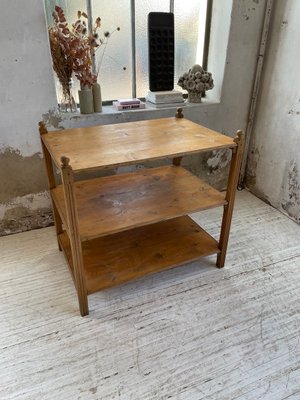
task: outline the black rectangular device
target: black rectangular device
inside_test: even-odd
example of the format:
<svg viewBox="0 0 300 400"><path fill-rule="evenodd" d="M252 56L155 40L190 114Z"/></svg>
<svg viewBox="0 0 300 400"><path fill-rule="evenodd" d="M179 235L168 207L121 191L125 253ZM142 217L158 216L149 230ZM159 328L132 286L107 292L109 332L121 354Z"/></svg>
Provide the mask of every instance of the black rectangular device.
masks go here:
<svg viewBox="0 0 300 400"><path fill-rule="evenodd" d="M156 12L150 12L148 15L148 41L149 63L149 85L150 91L162 91L173 90L174 86L174 13Z"/></svg>

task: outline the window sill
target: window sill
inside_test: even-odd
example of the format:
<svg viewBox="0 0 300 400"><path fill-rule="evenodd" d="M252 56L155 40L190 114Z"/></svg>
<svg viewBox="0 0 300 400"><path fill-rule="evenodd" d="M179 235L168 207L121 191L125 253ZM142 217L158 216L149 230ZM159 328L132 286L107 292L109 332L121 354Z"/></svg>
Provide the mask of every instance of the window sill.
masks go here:
<svg viewBox="0 0 300 400"><path fill-rule="evenodd" d="M146 109L140 109L117 111L112 105L103 107L102 113L82 114L81 115L79 109L77 112L69 113L60 113L60 124L59 128L64 128L66 129L100 124L102 125L125 122L135 121L149 119L164 118L174 116L178 107L183 107L183 114L189 118L201 108L214 106L219 104L219 102L210 100L204 98L201 103L185 103L182 105L167 105L164 107L157 107L153 104L146 102Z"/></svg>

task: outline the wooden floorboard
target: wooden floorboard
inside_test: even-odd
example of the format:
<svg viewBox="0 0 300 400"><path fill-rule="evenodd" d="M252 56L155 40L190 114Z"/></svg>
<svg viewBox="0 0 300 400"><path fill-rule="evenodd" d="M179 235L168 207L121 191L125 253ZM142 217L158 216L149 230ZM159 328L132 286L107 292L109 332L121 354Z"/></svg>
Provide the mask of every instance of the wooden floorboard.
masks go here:
<svg viewBox="0 0 300 400"><path fill-rule="evenodd" d="M62 253L58 251L53 227L0 238L0 400L67 399L96 400L165 400L295 400L300 398L300 226L245 191L238 193L225 269L219 270L214 267L215 256L210 256L199 261L140 279L136 281L102 291L89 296L90 315L83 318L79 316L76 293ZM213 209L194 215L195 220L215 237L219 231L221 209Z"/></svg>

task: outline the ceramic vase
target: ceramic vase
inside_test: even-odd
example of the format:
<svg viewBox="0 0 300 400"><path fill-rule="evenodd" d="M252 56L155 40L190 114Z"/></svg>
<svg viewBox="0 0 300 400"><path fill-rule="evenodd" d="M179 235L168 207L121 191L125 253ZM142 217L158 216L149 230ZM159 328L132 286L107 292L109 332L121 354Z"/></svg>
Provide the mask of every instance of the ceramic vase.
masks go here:
<svg viewBox="0 0 300 400"><path fill-rule="evenodd" d="M96 82L93 86L92 89L93 96L94 112L102 112L102 104L101 89L100 84Z"/></svg>
<svg viewBox="0 0 300 400"><path fill-rule="evenodd" d="M188 91L188 102L193 103L200 103L202 100L202 92L192 91Z"/></svg>
<svg viewBox="0 0 300 400"><path fill-rule="evenodd" d="M94 108L93 95L92 89L86 86L83 86L78 92L79 96L79 100L80 110L81 114L89 114L94 112Z"/></svg>

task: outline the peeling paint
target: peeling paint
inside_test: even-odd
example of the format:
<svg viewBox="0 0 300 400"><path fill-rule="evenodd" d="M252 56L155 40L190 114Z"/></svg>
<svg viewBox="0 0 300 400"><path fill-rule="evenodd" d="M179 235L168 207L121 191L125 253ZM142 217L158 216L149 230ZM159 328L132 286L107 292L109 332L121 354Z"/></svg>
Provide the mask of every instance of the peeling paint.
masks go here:
<svg viewBox="0 0 300 400"><path fill-rule="evenodd" d="M284 199L281 205L283 210L287 212L288 215L292 218L298 223L300 223L300 180L298 168L296 161L291 161L287 173L287 184L284 189Z"/></svg>
<svg viewBox="0 0 300 400"><path fill-rule="evenodd" d="M50 202L49 192L45 191L40 193L14 198L9 204L0 204L0 236L24 231L32 229L44 227L52 224L53 222L52 212Z"/></svg>
<svg viewBox="0 0 300 400"><path fill-rule="evenodd" d="M259 162L260 156L259 150L257 148L252 150L251 149L250 156L248 159L246 173L246 186L252 189L256 184L256 175L257 167Z"/></svg>
<svg viewBox="0 0 300 400"><path fill-rule="evenodd" d="M56 108L52 108L54 109L51 109L46 113L42 115L44 123L45 122L47 126L48 127L52 127L56 129L63 129L65 128L61 125L60 124L63 120L63 119L58 109Z"/></svg>
<svg viewBox="0 0 300 400"><path fill-rule="evenodd" d="M30 194L25 196L17 197L11 200L9 203L3 204L0 203L0 220L4 218L6 211L12 208L23 206L32 210L36 210L40 208L46 208L51 209L51 205L50 196L48 191L44 191L36 194Z"/></svg>
<svg viewBox="0 0 300 400"><path fill-rule="evenodd" d="M51 210L48 208L40 208L37 210L33 210L23 206L19 206L10 209L5 212L4 217L0 222L0 236L26 231L28 230L46 227L53 224L53 218Z"/></svg>
<svg viewBox="0 0 300 400"><path fill-rule="evenodd" d="M290 110L289 110L288 114L293 116L296 115L300 115L300 111L297 111L292 109Z"/></svg>
<svg viewBox="0 0 300 400"><path fill-rule="evenodd" d="M224 153L222 151L220 157L214 152L185 156L182 161L182 165L188 170L195 175L208 182L212 186L218 190L222 191L226 189L227 185L231 155L231 153L229 150L229 156ZM208 166L208 160L210 160L211 167Z"/></svg>
<svg viewBox="0 0 300 400"><path fill-rule="evenodd" d="M205 155L201 158L203 167L201 172L199 169L196 171L196 175L202 176L211 185L215 188L221 191L226 190L227 186L229 171L230 164L231 160L231 154L232 154L230 150L221 150L219 151L213 151L209 157L205 156Z"/></svg>
<svg viewBox="0 0 300 400"><path fill-rule="evenodd" d="M7 148L2 152L0 154L0 180L1 184L0 191L0 203L9 203L14 198L18 196L23 196L29 194L34 194L43 191L47 188L47 179L46 177L44 161L41 157L40 153L35 153L33 156L23 157L19 151L11 148Z"/></svg>
<svg viewBox="0 0 300 400"><path fill-rule="evenodd" d="M207 159L207 165L209 168L210 173L212 173L218 169L222 168L221 169L226 167L230 163L231 159L231 152L232 151L224 149L226 150L213 151L211 157Z"/></svg>

